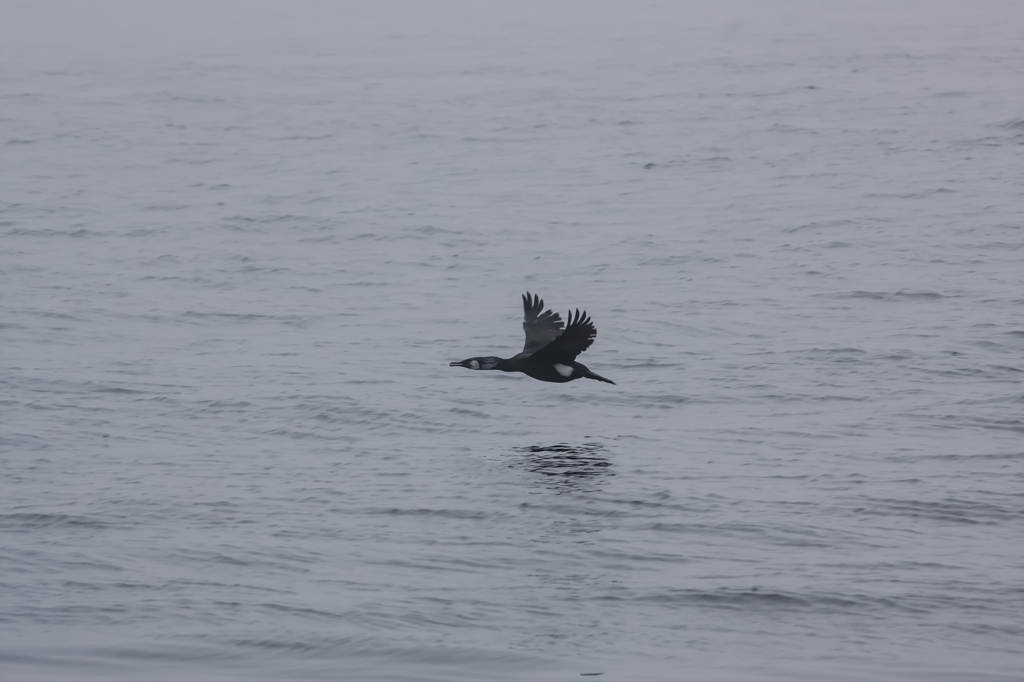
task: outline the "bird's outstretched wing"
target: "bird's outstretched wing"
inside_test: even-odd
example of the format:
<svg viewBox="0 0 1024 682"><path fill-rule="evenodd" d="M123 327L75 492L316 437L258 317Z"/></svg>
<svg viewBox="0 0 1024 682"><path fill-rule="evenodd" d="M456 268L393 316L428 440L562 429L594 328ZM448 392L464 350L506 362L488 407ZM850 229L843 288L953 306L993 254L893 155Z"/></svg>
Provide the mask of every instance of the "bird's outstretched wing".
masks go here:
<svg viewBox="0 0 1024 682"><path fill-rule="evenodd" d="M575 361L576 357L591 346L597 334L596 329L592 321L585 311L582 313L577 309L574 316L571 310L566 318L570 321L562 334L549 344L539 351L536 355L552 362L560 362Z"/></svg>
<svg viewBox="0 0 1024 682"><path fill-rule="evenodd" d="M525 344L523 352L531 354L546 346L556 339L562 332L563 324L559 314L555 313L550 310L544 311L544 304L542 299L528 292L523 296L524 314L523 326L525 333Z"/></svg>

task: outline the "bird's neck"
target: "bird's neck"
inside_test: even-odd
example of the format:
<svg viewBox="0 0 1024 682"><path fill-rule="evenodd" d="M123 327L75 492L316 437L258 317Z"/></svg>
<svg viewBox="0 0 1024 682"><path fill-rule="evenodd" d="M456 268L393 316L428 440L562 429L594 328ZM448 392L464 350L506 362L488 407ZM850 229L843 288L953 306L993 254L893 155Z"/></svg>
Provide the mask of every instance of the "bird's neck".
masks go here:
<svg viewBox="0 0 1024 682"><path fill-rule="evenodd" d="M491 369L505 371L507 372L512 371L516 371L516 369L511 361L513 359L500 359L499 363Z"/></svg>

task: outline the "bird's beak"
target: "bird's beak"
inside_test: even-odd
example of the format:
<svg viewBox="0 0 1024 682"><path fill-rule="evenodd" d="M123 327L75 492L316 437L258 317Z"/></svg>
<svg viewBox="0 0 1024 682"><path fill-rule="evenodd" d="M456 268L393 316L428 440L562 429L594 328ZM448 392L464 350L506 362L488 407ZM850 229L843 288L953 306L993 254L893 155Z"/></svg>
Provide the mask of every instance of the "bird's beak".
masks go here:
<svg viewBox="0 0 1024 682"><path fill-rule="evenodd" d="M456 366L462 366L462 362L451 362L449 366L453 367Z"/></svg>

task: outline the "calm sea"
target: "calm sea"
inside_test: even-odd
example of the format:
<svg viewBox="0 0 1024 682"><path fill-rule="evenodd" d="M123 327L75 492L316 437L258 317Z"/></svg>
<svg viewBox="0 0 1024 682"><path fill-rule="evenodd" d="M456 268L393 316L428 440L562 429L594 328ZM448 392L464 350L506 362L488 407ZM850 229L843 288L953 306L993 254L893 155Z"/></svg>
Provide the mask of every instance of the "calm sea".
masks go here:
<svg viewBox="0 0 1024 682"><path fill-rule="evenodd" d="M1024 4L1016 2L593 2L94 2L0 0L0 680L7 682L232 680L726 682L1019 682L1024 664ZM586 309L599 333L581 361L616 383L546 384L518 375L451 368L448 362L521 350L521 293L538 292L554 310Z"/></svg>

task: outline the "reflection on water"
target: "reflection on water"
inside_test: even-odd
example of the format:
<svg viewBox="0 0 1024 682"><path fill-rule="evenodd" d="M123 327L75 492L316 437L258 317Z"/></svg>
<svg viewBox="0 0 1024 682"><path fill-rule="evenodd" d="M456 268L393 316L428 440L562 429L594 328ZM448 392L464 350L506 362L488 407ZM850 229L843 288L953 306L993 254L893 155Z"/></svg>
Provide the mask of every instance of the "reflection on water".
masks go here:
<svg viewBox="0 0 1024 682"><path fill-rule="evenodd" d="M562 444L548 445L540 445L514 448L516 452L524 453L523 464L528 471L548 477L547 484L561 491L583 491L613 474L610 470L611 464L604 445L593 442L577 445Z"/></svg>

